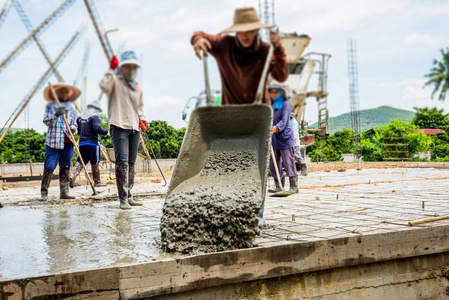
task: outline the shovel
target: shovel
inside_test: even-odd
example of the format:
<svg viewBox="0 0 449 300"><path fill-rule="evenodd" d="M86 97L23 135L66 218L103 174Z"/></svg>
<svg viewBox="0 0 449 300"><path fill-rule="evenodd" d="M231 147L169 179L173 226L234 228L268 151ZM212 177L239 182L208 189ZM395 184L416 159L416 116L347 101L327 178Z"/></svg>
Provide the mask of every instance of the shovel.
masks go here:
<svg viewBox="0 0 449 300"><path fill-rule="evenodd" d="M291 193L287 191L285 191L283 186L282 186L280 174L278 168L276 161L274 152L272 146L271 147L271 154L277 177L278 184L280 187L281 191L275 193L270 196L273 197L286 197L291 195Z"/></svg>

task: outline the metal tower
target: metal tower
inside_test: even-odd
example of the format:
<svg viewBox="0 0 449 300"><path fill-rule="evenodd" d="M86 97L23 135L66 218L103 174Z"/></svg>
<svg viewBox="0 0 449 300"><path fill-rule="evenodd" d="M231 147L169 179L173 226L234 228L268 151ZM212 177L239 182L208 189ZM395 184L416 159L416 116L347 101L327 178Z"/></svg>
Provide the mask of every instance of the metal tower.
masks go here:
<svg viewBox="0 0 449 300"><path fill-rule="evenodd" d="M356 163L360 161L362 154L361 150L360 137L361 130L360 129L360 118L359 97L358 78L357 55L356 44L355 40L348 40L347 44L348 66L349 91L350 99L351 118L352 130L353 151Z"/></svg>
<svg viewBox="0 0 449 300"><path fill-rule="evenodd" d="M259 0L259 18L262 23L269 24L275 24L274 2L274 0ZM261 38L266 42L270 42L270 29L262 29L262 34Z"/></svg>

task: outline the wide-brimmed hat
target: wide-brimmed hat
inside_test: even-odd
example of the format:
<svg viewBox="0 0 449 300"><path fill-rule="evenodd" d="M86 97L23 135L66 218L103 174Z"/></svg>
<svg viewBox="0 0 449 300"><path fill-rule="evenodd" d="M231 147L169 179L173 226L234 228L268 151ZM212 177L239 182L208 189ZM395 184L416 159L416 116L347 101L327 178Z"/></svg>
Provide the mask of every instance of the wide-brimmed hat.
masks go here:
<svg viewBox="0 0 449 300"><path fill-rule="evenodd" d="M268 87L268 89L269 91L273 89L275 89L280 90L283 95L284 99L287 99L287 91L286 91L281 83L275 81L271 81Z"/></svg>
<svg viewBox="0 0 449 300"><path fill-rule="evenodd" d="M64 83L60 83L53 85L53 87L57 96L60 89L65 88L68 90L68 94L69 101L73 102L80 96L81 92L79 89L74 86L69 85ZM54 102L55 100L52 92L51 91L49 85L44 91L44 97L47 102Z"/></svg>
<svg viewBox="0 0 449 300"><path fill-rule="evenodd" d="M102 110L100 102L96 100L95 100L93 101L86 106L88 107L92 107L98 109L101 114Z"/></svg>
<svg viewBox="0 0 449 300"><path fill-rule="evenodd" d="M121 54L120 59L120 67L127 64L134 64L138 66L138 67L142 67L140 61L139 61L135 52L130 50L131 51L126 51Z"/></svg>
<svg viewBox="0 0 449 300"><path fill-rule="evenodd" d="M234 16L233 25L228 28L224 30L220 31L220 34L226 33L239 32L249 31L261 29L266 28L272 28L276 26L274 25L261 23L255 8L253 7L244 7L235 9Z"/></svg>

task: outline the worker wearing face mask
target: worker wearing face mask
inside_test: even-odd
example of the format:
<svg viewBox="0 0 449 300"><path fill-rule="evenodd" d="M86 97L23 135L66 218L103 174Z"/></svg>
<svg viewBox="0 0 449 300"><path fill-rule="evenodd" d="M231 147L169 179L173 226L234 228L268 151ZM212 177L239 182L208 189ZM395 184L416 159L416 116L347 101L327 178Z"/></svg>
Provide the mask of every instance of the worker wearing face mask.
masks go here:
<svg viewBox="0 0 449 300"><path fill-rule="evenodd" d="M109 127L116 159L115 166L116 181L121 209L129 209L133 206L139 206L143 204L140 201L132 198L131 190L134 184L134 170L140 138L140 131L145 132L147 129L147 123L143 111L143 95L137 80L136 82L138 70L141 66L134 51L126 51L121 54L120 61L114 55L110 62L110 68L106 73L99 84L101 89L108 97L108 109Z"/></svg>

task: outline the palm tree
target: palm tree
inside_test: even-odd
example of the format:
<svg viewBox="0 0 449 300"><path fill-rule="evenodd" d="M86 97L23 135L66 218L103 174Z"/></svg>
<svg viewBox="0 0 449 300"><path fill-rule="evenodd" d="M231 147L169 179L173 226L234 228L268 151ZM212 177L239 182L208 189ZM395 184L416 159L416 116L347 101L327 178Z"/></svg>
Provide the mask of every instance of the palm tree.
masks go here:
<svg viewBox="0 0 449 300"><path fill-rule="evenodd" d="M431 97L433 99L435 93L437 93L440 89L439 98L440 101L444 101L449 87L449 48L446 48L446 52L441 48L441 53L443 57L442 61L437 61L439 60L434 59L433 63L433 67L431 68L430 73L424 76L430 79L424 85L433 85L434 87Z"/></svg>

